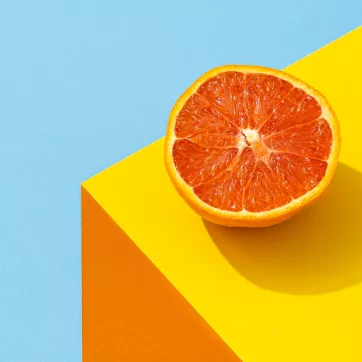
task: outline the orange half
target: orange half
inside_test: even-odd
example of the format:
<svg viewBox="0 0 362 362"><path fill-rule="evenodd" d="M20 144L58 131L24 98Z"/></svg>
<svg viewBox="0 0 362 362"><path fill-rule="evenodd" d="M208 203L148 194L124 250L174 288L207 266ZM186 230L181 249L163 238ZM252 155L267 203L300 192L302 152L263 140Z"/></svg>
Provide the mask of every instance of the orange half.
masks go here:
<svg viewBox="0 0 362 362"><path fill-rule="evenodd" d="M331 107L323 95L304 82L282 71L263 67L231 65L212 69L194 82L177 101L170 115L165 142L165 161L168 174L179 193L194 210L204 218L215 223L230 226L268 226L287 219L313 202L322 194L332 179L338 160L340 145L340 131L338 121Z"/></svg>

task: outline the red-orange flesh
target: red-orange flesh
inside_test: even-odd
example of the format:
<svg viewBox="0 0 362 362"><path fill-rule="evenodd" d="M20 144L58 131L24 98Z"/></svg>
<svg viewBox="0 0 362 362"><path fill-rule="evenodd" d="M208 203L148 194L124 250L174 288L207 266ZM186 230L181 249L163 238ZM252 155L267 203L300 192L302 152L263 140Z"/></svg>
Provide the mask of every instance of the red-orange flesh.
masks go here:
<svg viewBox="0 0 362 362"><path fill-rule="evenodd" d="M288 203L316 187L325 175L332 144L332 132L329 123L321 117L322 110L315 98L284 80L271 75L228 71L220 74L203 83L199 88L187 101L177 116L175 128L176 141L173 146L173 157L176 168L184 180L201 200L210 205L221 210L259 212L270 210Z"/></svg>

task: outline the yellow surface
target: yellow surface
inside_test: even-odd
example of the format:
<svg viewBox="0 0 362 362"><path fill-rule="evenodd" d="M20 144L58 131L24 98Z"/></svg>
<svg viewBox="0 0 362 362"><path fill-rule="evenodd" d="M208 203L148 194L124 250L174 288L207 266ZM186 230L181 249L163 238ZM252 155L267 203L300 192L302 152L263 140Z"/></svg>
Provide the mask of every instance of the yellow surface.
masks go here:
<svg viewBox="0 0 362 362"><path fill-rule="evenodd" d="M326 95L340 119L343 139L340 165L331 188L322 200L302 214L283 224L267 229L229 229L203 222L175 192L166 174L163 163L163 140L160 140L85 182L84 186L121 227L236 353L246 362L319 362L362 361L361 335L362 315L362 161L361 157L362 111L361 91L362 77L362 27L352 32L285 69L308 82Z"/></svg>

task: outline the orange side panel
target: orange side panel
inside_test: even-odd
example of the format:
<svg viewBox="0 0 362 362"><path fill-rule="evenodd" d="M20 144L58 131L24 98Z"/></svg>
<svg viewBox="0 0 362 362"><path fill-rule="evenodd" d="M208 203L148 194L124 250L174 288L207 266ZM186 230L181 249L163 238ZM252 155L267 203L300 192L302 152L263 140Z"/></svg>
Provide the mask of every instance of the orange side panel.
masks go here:
<svg viewBox="0 0 362 362"><path fill-rule="evenodd" d="M129 238L113 221L97 203L88 192L82 189L82 259L83 305L83 362L90 362L197 362L240 362L240 360L214 331Z"/></svg>

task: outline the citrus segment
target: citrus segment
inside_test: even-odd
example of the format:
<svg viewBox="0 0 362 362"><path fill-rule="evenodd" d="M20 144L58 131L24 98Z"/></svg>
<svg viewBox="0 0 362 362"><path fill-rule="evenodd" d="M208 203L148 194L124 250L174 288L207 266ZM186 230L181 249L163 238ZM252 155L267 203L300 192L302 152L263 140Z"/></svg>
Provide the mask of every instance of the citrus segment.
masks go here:
<svg viewBox="0 0 362 362"><path fill-rule="evenodd" d="M194 136L200 134L213 134L236 135L239 133L238 127L234 126L230 120L221 112L216 107L211 107L209 101L198 94L194 94L186 103L177 118L177 123L175 129L176 136L180 138L185 138Z"/></svg>
<svg viewBox="0 0 362 362"><path fill-rule="evenodd" d="M214 207L222 210L239 211L243 210L243 192L249 178L250 173L252 172L255 166L255 158L253 152L250 147L245 147L240 153L235 156L233 164L225 171L209 182L198 185L194 190L195 194L202 200L208 204Z"/></svg>
<svg viewBox="0 0 362 362"><path fill-rule="evenodd" d="M209 107L219 111L224 117L225 115L230 124L231 122L238 127L243 126L245 121L245 99L244 94L245 90L246 78L245 74L236 72L224 72L210 79L200 86L197 92L208 104Z"/></svg>
<svg viewBox="0 0 362 362"><path fill-rule="evenodd" d="M339 126L333 112L323 96L304 83L282 72L266 68L241 66L230 66L211 71L200 79L180 98L171 114L166 140L165 156L167 169L180 194L203 216L217 223L249 226L245 220L252 220L252 225L262 226L283 220L308 204L325 189L331 178L336 164L339 148ZM267 223L254 221L258 219L271 219ZM314 196L307 197L313 189L318 189ZM327 180L320 188L323 179Z"/></svg>
<svg viewBox="0 0 362 362"><path fill-rule="evenodd" d="M286 99L293 87L291 83L271 75L267 75L258 73L260 74L247 74L246 79L245 92L244 96L245 100L245 109L244 111L248 122L244 126L245 128L256 129L260 128L268 119L273 114L273 110Z"/></svg>
<svg viewBox="0 0 362 362"><path fill-rule="evenodd" d="M230 165L238 151L237 148L224 149L214 148L205 148L193 143L189 140L182 139L184 140L177 140L174 145L173 150L173 154L175 162L180 173L184 180L191 186L195 186L208 181L213 178L221 172L227 169Z"/></svg>
<svg viewBox="0 0 362 362"><path fill-rule="evenodd" d="M200 145L202 147L222 148L231 147L236 147L238 146L240 141L240 137L234 135L212 134L204 133L202 134L198 134L189 138L189 139L192 143Z"/></svg>
<svg viewBox="0 0 362 362"><path fill-rule="evenodd" d="M314 121L288 128L271 135L263 139L264 144L268 147L273 150L284 152L293 152L307 157L327 160L330 154L332 143L332 132L328 122L324 119L319 119Z"/></svg>
<svg viewBox="0 0 362 362"><path fill-rule="evenodd" d="M268 120L260 129L260 134L264 136L280 131L286 128L314 120L318 119L322 115L321 107L316 100L316 99L301 89L297 88L293 88L276 106L270 114Z"/></svg>
<svg viewBox="0 0 362 362"><path fill-rule="evenodd" d="M314 188L320 182L324 175L328 164L324 161L310 159L293 154L283 153L274 153L270 156L269 165L264 162L258 162L256 169L251 176L251 180L249 185L245 190L245 197L244 204L245 210L253 212L258 212L270 210L286 204L299 197Z"/></svg>

